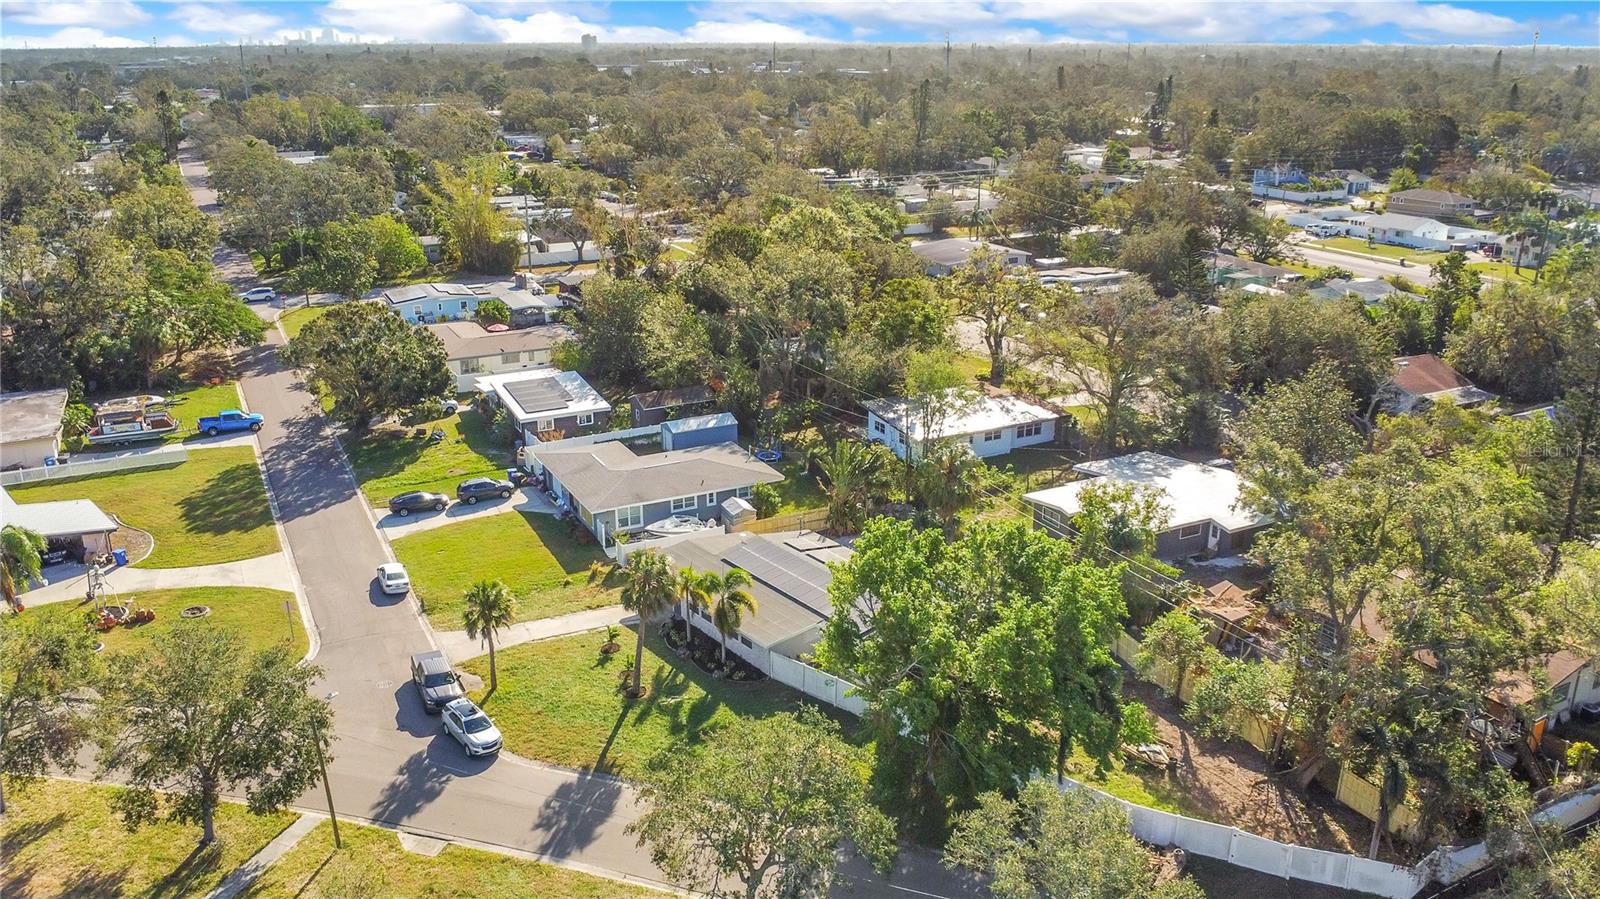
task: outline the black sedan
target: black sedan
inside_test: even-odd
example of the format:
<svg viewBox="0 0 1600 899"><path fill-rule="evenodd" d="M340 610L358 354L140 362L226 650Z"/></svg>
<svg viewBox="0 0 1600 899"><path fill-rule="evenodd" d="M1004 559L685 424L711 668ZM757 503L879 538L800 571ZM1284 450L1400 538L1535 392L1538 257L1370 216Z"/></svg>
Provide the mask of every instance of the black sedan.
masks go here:
<svg viewBox="0 0 1600 899"><path fill-rule="evenodd" d="M487 478L473 478L461 482L457 488L457 499L468 504L474 504L480 500L496 497L509 498L513 492L514 486L510 481Z"/></svg>
<svg viewBox="0 0 1600 899"><path fill-rule="evenodd" d="M423 491L414 491L398 495L390 499L388 505L390 512L403 517L415 511L442 511L447 507L449 500L447 496L443 494Z"/></svg>

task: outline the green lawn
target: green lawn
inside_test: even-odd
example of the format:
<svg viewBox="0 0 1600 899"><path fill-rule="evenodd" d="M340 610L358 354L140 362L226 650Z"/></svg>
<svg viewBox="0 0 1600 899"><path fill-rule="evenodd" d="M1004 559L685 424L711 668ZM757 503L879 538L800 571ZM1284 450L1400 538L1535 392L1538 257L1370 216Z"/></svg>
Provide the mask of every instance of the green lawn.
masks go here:
<svg viewBox="0 0 1600 899"><path fill-rule="evenodd" d="M1349 237L1334 237L1318 241L1313 241L1312 245L1332 249L1396 259L1403 259L1420 264L1429 264L1443 258L1444 254L1437 252L1379 243L1369 245L1364 239Z"/></svg>
<svg viewBox="0 0 1600 899"><path fill-rule="evenodd" d="M99 636L108 653L144 649L157 636L183 624L230 629L241 635L251 648L265 648L283 641L292 633L296 655L303 656L309 645L294 595L283 591L246 587L196 587L190 588L146 591L117 595L114 602L152 609L156 612L156 621L131 627L119 627ZM83 616L91 608L84 603L60 602L31 609L28 614ZM210 606L211 614L188 622L179 616L180 610L193 605Z"/></svg>
<svg viewBox="0 0 1600 899"><path fill-rule="evenodd" d="M442 427L447 437L438 442L412 436L415 427L384 426L346 444L346 449L366 497L374 506L383 506L393 495L416 490L440 492L453 496L458 482L471 477L504 477L504 470L515 461L510 447L490 434L483 418L475 409L465 408L460 413L419 426L429 432Z"/></svg>
<svg viewBox="0 0 1600 899"><path fill-rule="evenodd" d="M513 512L483 515L393 540L393 548L399 560L406 565L414 589L435 627L461 629L462 594L477 581L496 578L504 581L518 598L519 620L539 619L617 603L618 589L604 582L589 584L588 573L591 563L608 560L596 545L578 543L570 526L547 514Z"/></svg>
<svg viewBox="0 0 1600 899"><path fill-rule="evenodd" d="M89 498L130 526L149 532L156 542L152 554L136 567L169 568L203 565L246 559L279 551L279 545L259 468L251 447L224 447L190 451L188 461L176 465L62 480L10 488L12 497L21 503Z"/></svg>
<svg viewBox="0 0 1600 899"><path fill-rule="evenodd" d="M295 899L299 897L380 896L386 899L435 899L495 896L507 899L538 899L542 897L571 897L575 899L644 899L663 895L644 888L562 868L457 845L448 845L434 858L405 851L394 831L342 822L340 828L343 850L334 849L330 824L323 822L263 874L245 895L254 899Z"/></svg>
<svg viewBox="0 0 1600 899"><path fill-rule="evenodd" d="M972 380L987 379L991 370L991 363L987 356L979 353L968 351L959 351L951 360L958 368Z"/></svg>
<svg viewBox="0 0 1600 899"><path fill-rule="evenodd" d="M1182 785L1168 778L1164 772L1137 762L1131 762L1120 756L1113 760L1111 770L1103 777L1095 773L1094 762L1079 749L1067 760L1066 774L1073 779L1135 804L1206 820L1210 818L1200 807L1189 799Z"/></svg>
<svg viewBox="0 0 1600 899"><path fill-rule="evenodd" d="M773 485L780 498L780 504L774 515L782 515L810 509L827 507L827 498L820 485L816 476L807 472L805 463L799 459L787 457L774 466L786 479Z"/></svg>
<svg viewBox="0 0 1600 899"><path fill-rule="evenodd" d="M641 700L628 701L619 688L626 661L636 643L633 629L623 630L621 651L607 656L599 652L604 633L592 632L519 645L498 652L499 691L485 700L482 691L476 693L505 736L505 746L519 755L574 767L637 776L650 756L681 739L693 744L708 730L741 716L764 716L799 708L804 696L770 680L746 685L713 678L667 648L652 628L647 638L642 681L648 692ZM487 656L468 661L464 667L488 680Z"/></svg>
<svg viewBox="0 0 1600 899"><path fill-rule="evenodd" d="M292 340L306 325L325 314L332 306L327 305L321 306L300 307L287 311L278 319L288 338Z"/></svg>
<svg viewBox="0 0 1600 899"><path fill-rule="evenodd" d="M0 823L0 835L5 847L5 863L0 866L0 894L10 897L92 896L97 897L155 897L204 896L228 874L294 821L294 813L253 816L241 805L223 802L216 812L217 843L198 851L199 826L157 824L126 832L110 805L116 788L46 779L19 790L13 782L6 785L8 811Z"/></svg>
<svg viewBox="0 0 1600 899"><path fill-rule="evenodd" d="M1535 268L1525 265L1518 271L1513 264L1502 262L1487 262L1483 263L1468 263L1467 268L1478 272L1487 277L1510 281L1529 283L1533 282L1537 272Z"/></svg>
<svg viewBox="0 0 1600 899"><path fill-rule="evenodd" d="M174 443L203 436L197 433L196 424L201 417L213 416L225 409L240 409L242 404L234 381L227 381L216 385L190 385L182 389L168 391L163 394L168 400L168 409L178 421L179 429L165 436L161 442ZM126 447L89 444L80 438L75 438L69 442L70 452L78 454L126 450ZM128 395L125 390L96 397L91 403ZM158 441L150 441L147 445L157 445Z"/></svg>

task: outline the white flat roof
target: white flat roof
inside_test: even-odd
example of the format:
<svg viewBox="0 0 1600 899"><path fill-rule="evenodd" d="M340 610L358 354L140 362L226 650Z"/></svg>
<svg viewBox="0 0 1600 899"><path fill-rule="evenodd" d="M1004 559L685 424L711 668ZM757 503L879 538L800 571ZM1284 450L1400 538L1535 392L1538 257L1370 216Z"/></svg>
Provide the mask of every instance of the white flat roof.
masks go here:
<svg viewBox="0 0 1600 899"><path fill-rule="evenodd" d="M1025 494L1026 501L1058 510L1066 515L1075 515L1080 509L1078 494L1096 482L1110 481L1160 489L1170 514L1164 531L1212 520L1230 532L1262 526L1273 522L1272 517L1236 505L1239 499L1240 477L1233 471L1147 452L1132 454L1077 464L1074 469L1091 477L1060 486Z"/></svg>
<svg viewBox="0 0 1600 899"><path fill-rule="evenodd" d="M489 375L476 379L474 385L477 390L487 393L494 392L520 423L610 411L612 406L576 372L544 369ZM527 409L519 396L531 396L536 394L545 397L547 402L560 404ZM553 380L554 391L530 391L525 389L534 382Z"/></svg>
<svg viewBox="0 0 1600 899"><path fill-rule="evenodd" d="M1053 421L1059 417L1058 413L1010 395L998 396L975 394L965 397L958 396L959 390L954 388L946 392L954 406L935 427L927 439L937 440L957 436L981 433L1000 428L1035 422ZM921 432L922 422L914 420L917 416L906 397L868 401L865 406L874 415L900 430L913 440L925 439Z"/></svg>
<svg viewBox="0 0 1600 899"><path fill-rule="evenodd" d="M31 503L17 503L0 487L0 505L5 523L34 531L45 537L63 537L94 533L107 533L117 530L118 524L91 500L84 499Z"/></svg>

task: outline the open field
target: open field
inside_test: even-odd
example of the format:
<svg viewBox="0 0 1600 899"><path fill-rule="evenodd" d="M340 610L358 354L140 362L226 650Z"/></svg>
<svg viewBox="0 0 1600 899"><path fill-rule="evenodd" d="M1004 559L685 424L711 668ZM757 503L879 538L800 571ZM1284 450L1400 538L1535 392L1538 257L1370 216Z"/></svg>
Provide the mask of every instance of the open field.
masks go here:
<svg viewBox="0 0 1600 899"><path fill-rule="evenodd" d="M1512 263L1498 262L1468 263L1467 268L1478 272L1485 277L1521 283L1532 283L1537 275L1537 269L1526 265L1522 266L1519 272Z"/></svg>
<svg viewBox="0 0 1600 899"><path fill-rule="evenodd" d="M189 567L251 558L279 551L279 545L260 472L252 447L242 446L191 451L188 461L170 466L68 479L9 488L14 500L25 503L88 498L127 525L150 533L156 542L152 554L136 566L144 568Z"/></svg>
<svg viewBox="0 0 1600 899"><path fill-rule="evenodd" d="M479 516L393 540L396 556L408 569L413 588L436 628L461 629L462 594L478 580L497 579L504 581L519 601L519 620L530 620L615 604L619 588L604 581L589 583L589 566L595 562L610 563L596 545L580 543L573 535L573 529L549 514L512 512Z"/></svg>
<svg viewBox="0 0 1600 899"><path fill-rule="evenodd" d="M148 825L130 833L124 829L110 802L117 788L59 780L41 780L20 791L11 781L6 786L8 809L0 824L0 835L5 847L5 864L0 867L0 893L14 899L71 896L161 897L202 896L295 820L293 812L255 816L241 805L223 802L216 811L217 843L199 850L200 827L174 824Z"/></svg>
<svg viewBox="0 0 1600 899"><path fill-rule="evenodd" d="M1415 264L1430 264L1443 258L1444 254L1439 252L1378 243L1369 245L1364 239L1351 237L1333 237L1312 242L1312 245L1332 250L1336 250L1395 259L1404 259Z"/></svg>

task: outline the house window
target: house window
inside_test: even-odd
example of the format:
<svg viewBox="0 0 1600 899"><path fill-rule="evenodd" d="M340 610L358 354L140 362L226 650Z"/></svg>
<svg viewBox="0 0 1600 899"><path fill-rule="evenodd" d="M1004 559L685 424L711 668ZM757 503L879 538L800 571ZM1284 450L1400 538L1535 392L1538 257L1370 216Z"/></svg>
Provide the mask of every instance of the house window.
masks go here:
<svg viewBox="0 0 1600 899"><path fill-rule="evenodd" d="M532 352L532 360L537 364L545 364L550 362L551 355L549 350L538 350Z"/></svg>
<svg viewBox="0 0 1600 899"><path fill-rule="evenodd" d="M1194 538L1200 536L1202 529L1201 525L1194 525L1181 527L1178 532L1178 538L1181 540Z"/></svg>
<svg viewBox="0 0 1600 899"><path fill-rule="evenodd" d="M1019 439L1038 436L1042 433L1043 427L1041 422L1034 422L1017 426L1016 431L1016 437Z"/></svg>
<svg viewBox="0 0 1600 899"><path fill-rule="evenodd" d="M477 358L461 359L460 364L461 374L467 374L479 373L484 370L481 359Z"/></svg>
<svg viewBox="0 0 1600 899"><path fill-rule="evenodd" d="M512 352L501 354L501 364L515 364L520 361L521 355L519 352Z"/></svg>
<svg viewBox="0 0 1600 899"><path fill-rule="evenodd" d="M536 430L540 432L554 430L555 426L555 421L552 419L543 419L536 422Z"/></svg>
<svg viewBox="0 0 1600 899"><path fill-rule="evenodd" d="M1213 523L1210 528L1210 541L1219 541L1222 535L1222 531L1219 526Z"/></svg>
<svg viewBox="0 0 1600 899"><path fill-rule="evenodd" d="M703 505L708 508L713 508L716 504L715 492L709 492L703 495Z"/></svg>
<svg viewBox="0 0 1600 899"><path fill-rule="evenodd" d="M754 644L750 639L742 634L738 635L738 641L747 648L754 648Z"/></svg>
<svg viewBox="0 0 1600 899"><path fill-rule="evenodd" d="M686 497L675 498L670 501L670 509L673 513L697 509L697 496L688 496Z"/></svg>
<svg viewBox="0 0 1600 899"><path fill-rule="evenodd" d="M1061 521L1061 513L1055 508L1044 506L1036 506L1035 508L1041 521L1051 525L1059 525Z"/></svg>
<svg viewBox="0 0 1600 899"><path fill-rule="evenodd" d="M1001 439L1003 432L1002 430L992 430L984 433L982 437L984 442L993 442Z"/></svg>
<svg viewBox="0 0 1600 899"><path fill-rule="evenodd" d="M1551 708L1557 708L1567 703L1572 685L1572 682L1565 682L1552 688L1551 697Z"/></svg>
<svg viewBox="0 0 1600 899"><path fill-rule="evenodd" d="M880 420L874 422L874 430L876 433L883 434L886 430L884 423Z"/></svg>
<svg viewBox="0 0 1600 899"><path fill-rule="evenodd" d="M751 488L748 486L740 486L735 491L735 495L741 498L748 498L751 493Z"/></svg>
<svg viewBox="0 0 1600 899"><path fill-rule="evenodd" d="M593 425L595 421L594 413L582 413L577 416L577 424L580 426L584 426Z"/></svg>
<svg viewBox="0 0 1600 899"><path fill-rule="evenodd" d="M643 517L642 506L636 505L619 509L616 513L617 529L620 530L641 527L643 523Z"/></svg>

